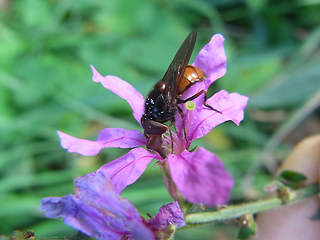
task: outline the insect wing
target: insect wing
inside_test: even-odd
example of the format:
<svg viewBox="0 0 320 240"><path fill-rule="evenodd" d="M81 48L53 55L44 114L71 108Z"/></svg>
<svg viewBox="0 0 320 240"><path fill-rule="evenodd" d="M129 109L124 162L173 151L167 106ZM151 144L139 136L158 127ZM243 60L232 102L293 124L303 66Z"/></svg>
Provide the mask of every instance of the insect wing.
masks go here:
<svg viewBox="0 0 320 240"><path fill-rule="evenodd" d="M182 76L189 61L194 48L197 36L197 32L196 31L192 31L184 41L177 52L174 58L166 72L162 80L166 83L166 87L164 96L165 96L167 102L169 102L173 101L178 93L178 87L177 87L180 83Z"/></svg>

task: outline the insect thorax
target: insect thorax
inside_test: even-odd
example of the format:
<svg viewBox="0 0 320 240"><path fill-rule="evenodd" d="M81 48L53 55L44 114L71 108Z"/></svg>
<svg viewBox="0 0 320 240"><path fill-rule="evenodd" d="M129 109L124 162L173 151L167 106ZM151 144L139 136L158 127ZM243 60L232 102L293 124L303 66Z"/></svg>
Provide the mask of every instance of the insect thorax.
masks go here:
<svg viewBox="0 0 320 240"><path fill-rule="evenodd" d="M169 103L171 104L166 103L163 93L156 89L153 89L149 94L147 98L146 97L145 108L145 114L147 115L148 119L163 123L172 120L177 110L176 103Z"/></svg>

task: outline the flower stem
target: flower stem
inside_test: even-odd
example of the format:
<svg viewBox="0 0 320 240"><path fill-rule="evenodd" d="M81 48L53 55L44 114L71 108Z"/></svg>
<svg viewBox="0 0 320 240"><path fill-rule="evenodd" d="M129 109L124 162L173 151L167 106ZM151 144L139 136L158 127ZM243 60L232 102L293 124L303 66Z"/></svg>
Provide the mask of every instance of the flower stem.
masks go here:
<svg viewBox="0 0 320 240"><path fill-rule="evenodd" d="M310 184L305 187L298 190L291 190L290 199L284 202L279 196L257 201L235 205L226 206L216 211L211 212L195 213L189 214L185 216L185 220L187 224L202 224L213 223L219 221L234 219L242 216L246 214L254 214L263 211L269 210L278 207L282 205L286 205L294 203L315 195L319 193L319 187L318 183L313 183L315 184Z"/></svg>

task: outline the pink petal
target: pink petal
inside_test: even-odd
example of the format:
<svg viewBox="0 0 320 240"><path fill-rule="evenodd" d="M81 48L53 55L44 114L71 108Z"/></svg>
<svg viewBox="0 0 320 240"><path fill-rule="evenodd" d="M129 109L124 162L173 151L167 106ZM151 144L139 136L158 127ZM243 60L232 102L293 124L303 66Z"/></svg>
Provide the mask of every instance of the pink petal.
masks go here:
<svg viewBox="0 0 320 240"><path fill-rule="evenodd" d="M209 206L225 203L228 201L233 185L233 180L231 175L227 172L222 163L216 155L199 146L198 151L192 152L185 151L178 155L169 154L168 159L172 178L178 189L185 197L189 201L193 203L202 203Z"/></svg>
<svg viewBox="0 0 320 240"><path fill-rule="evenodd" d="M226 71L226 57L224 47L224 37L220 34L214 34L209 43L204 46L200 51L193 64L194 66L198 67L203 70L207 77L205 83L206 87L205 90L216 80L221 77L225 75Z"/></svg>
<svg viewBox="0 0 320 240"><path fill-rule="evenodd" d="M109 178L110 178L116 192L120 194L123 189L127 186L135 182L142 174L145 170L147 166L155 156L155 154L149 153L146 149L142 148L135 148L125 155L111 162L104 165L96 171L101 171Z"/></svg>
<svg viewBox="0 0 320 240"><path fill-rule="evenodd" d="M120 128L106 128L100 132L96 141L87 140L83 139L76 138L62 132L58 131L57 132L61 140L61 146L66 149L70 152L75 152L87 156L93 156L98 154L102 148L109 148L113 147L126 148L131 148L146 145L146 138L142 133L137 130L127 130Z"/></svg>
<svg viewBox="0 0 320 240"><path fill-rule="evenodd" d="M248 101L248 97L235 93L229 94L226 90L222 90L217 93L207 100L207 104L218 110L223 113L220 113L210 109L203 105L203 99L202 104L198 102L196 110L188 111L185 115L185 125L187 129L187 133L188 141L192 141L195 139L200 138L209 133L213 128L222 123L229 120L233 121L237 126L243 120L244 116L244 110L246 106Z"/></svg>
<svg viewBox="0 0 320 240"><path fill-rule="evenodd" d="M133 115L136 120L140 124L141 117L144 113L144 105L145 101L143 96L131 85L127 82L115 76L109 75L108 75L104 77L91 65L92 70L93 74L92 79L95 82L99 82L107 89L111 91L127 101L131 107L133 111Z"/></svg>

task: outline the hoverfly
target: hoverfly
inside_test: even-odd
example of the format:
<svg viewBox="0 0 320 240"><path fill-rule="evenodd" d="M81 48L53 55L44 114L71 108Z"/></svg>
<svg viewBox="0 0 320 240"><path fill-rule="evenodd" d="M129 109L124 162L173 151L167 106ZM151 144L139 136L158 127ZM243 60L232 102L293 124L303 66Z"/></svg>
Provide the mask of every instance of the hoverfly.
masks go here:
<svg viewBox="0 0 320 240"><path fill-rule="evenodd" d="M157 82L152 91L148 95L145 102L145 113L141 119L141 124L144 129L144 133L147 138L147 148L157 151L162 158L166 158L167 154L165 149L163 146L163 142L162 135L171 128L175 120L175 115L178 110L183 118L182 111L178 104L193 100L203 93L205 94L205 99L204 104L211 109L221 113L221 112L206 104L206 92L203 90L187 99L181 99L181 95L195 83L201 81L205 80L206 76L200 69L194 66L188 65L196 40L197 32L192 31L184 41L180 47L164 76L159 82ZM169 126L165 125L166 122L171 122Z"/></svg>

